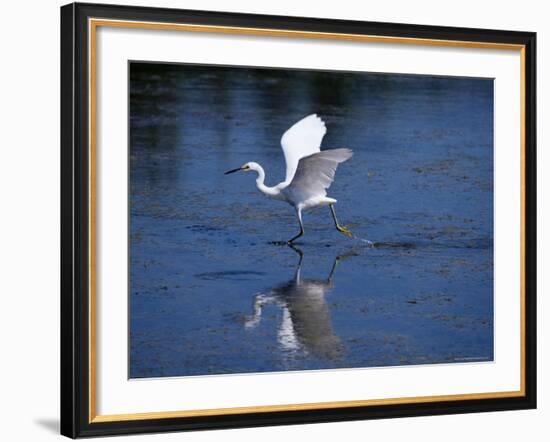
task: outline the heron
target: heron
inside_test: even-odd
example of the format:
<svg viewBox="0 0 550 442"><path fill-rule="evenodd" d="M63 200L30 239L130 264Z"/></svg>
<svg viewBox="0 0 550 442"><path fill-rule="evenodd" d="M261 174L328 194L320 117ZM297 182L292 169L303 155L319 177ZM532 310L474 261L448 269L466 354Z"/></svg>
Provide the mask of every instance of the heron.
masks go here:
<svg viewBox="0 0 550 442"><path fill-rule="evenodd" d="M249 172L253 171L257 173L256 186L261 193L273 199L284 201L294 207L299 224L300 232L285 243L290 244L304 234L304 226L302 218L302 211L318 207L329 206L336 229L347 237L353 236L348 228L340 224L337 218L334 206L338 200L327 196L327 190L334 180L336 170L339 164L344 162L352 157L353 153L349 148L340 148L320 151L321 143L326 131L325 122L315 114L311 114L298 121L285 132L280 140L286 164L286 173L284 181L272 187L265 185L265 172L262 166L255 162L249 162L238 168L227 171L225 175L237 172Z"/></svg>
<svg viewBox="0 0 550 442"><path fill-rule="evenodd" d="M299 256L299 260L292 278L265 291L255 294L253 304L253 314L245 317L244 327L251 331L261 322L263 308L268 305L274 305L282 309L282 318L277 333L279 345L286 353L295 354L303 352L310 355L334 360L342 359L344 353L344 347L333 329L330 308L325 298L334 290L334 277L338 264L346 258L357 255L353 250L334 258L329 275L324 279L308 279L302 278L302 265L304 257L304 253L294 245L289 245Z"/></svg>

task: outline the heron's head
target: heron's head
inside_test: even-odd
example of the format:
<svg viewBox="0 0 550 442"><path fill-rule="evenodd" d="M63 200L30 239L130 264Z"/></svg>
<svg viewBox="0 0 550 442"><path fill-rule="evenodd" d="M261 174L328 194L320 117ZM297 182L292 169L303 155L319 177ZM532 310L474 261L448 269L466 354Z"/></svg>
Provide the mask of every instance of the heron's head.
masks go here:
<svg viewBox="0 0 550 442"><path fill-rule="evenodd" d="M238 168L230 170L224 173L227 174L225 175L241 171L243 172L247 172L251 171L258 170L257 165L258 167L258 164L254 162L249 162Z"/></svg>

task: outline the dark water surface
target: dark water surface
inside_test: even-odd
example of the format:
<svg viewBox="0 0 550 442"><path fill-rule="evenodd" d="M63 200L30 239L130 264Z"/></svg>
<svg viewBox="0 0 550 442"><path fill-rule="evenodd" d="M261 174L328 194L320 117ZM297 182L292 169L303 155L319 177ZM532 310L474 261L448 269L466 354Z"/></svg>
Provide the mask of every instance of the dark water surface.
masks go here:
<svg viewBox="0 0 550 442"><path fill-rule="evenodd" d="M162 65L132 63L130 83L130 374L131 378L438 363L493 360L493 80L394 75ZM284 180L284 160L279 141L283 132L301 118L315 111L326 121L328 131L321 148L351 147L354 158L340 166L328 195L339 200L336 208L340 219L357 237L350 240L335 230L327 207L304 213L306 235L297 242L295 249L270 243L292 237L298 230L293 209L285 203L266 199L255 189L254 174L223 175L224 171L254 160L266 168L268 186ZM368 238L378 245L372 249L362 238Z"/></svg>

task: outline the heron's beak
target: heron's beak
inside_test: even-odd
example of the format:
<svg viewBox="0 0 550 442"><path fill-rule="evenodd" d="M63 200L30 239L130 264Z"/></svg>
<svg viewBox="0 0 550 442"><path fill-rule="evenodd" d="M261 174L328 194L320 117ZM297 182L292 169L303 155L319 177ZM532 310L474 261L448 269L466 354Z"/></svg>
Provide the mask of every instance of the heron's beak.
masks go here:
<svg viewBox="0 0 550 442"><path fill-rule="evenodd" d="M237 172L242 170L242 167L238 167L240 168L233 169L228 171L224 173L225 175Z"/></svg>

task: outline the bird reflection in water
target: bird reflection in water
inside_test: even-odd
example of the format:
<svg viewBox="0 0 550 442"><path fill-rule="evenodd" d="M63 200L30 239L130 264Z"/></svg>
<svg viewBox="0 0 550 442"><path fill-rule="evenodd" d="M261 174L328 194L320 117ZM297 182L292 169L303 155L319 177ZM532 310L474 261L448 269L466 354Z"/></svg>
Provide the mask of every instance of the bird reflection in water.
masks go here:
<svg viewBox="0 0 550 442"><path fill-rule="evenodd" d="M282 309L282 320L279 326L277 335L280 348L288 355L294 357L299 355L316 357L335 361L343 359L344 353L344 347L334 332L332 324L330 310L325 298L333 289L334 276L339 263L344 259L356 254L352 252L335 257L329 276L325 279L302 279L301 270L304 257L304 252L292 245L288 245L300 256L293 278L288 281L276 286L268 292L260 293L254 297L253 314L247 317L245 321L245 327L251 329L260 324L263 306L274 305Z"/></svg>

